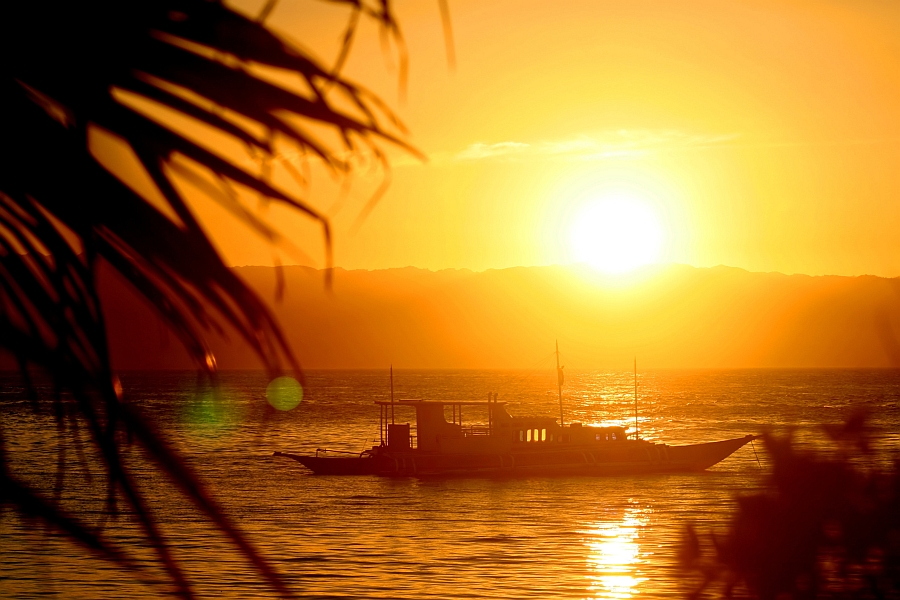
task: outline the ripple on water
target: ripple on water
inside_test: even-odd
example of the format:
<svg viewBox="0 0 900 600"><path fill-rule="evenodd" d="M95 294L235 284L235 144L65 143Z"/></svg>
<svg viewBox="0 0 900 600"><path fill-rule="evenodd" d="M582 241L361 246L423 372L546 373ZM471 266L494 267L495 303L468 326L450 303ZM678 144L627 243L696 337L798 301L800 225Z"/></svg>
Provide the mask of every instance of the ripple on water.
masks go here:
<svg viewBox="0 0 900 600"><path fill-rule="evenodd" d="M389 397L383 372L309 372L302 401L292 410L274 411L267 408L265 375L250 373L223 374L225 394L197 388L194 373L127 374L122 377L131 401L140 405L169 436L236 521L300 594L322 598L661 598L683 593L676 561L677 547L687 522L720 528L734 505L734 494L757 488L761 471L749 445L709 472L689 475L597 478L419 480L309 476L299 464L270 456L273 450L314 452L317 446L362 451L378 437L378 411L371 401ZM900 373L889 371L667 371L640 375L640 428L646 438L686 444L796 426L799 444L816 444L815 425L838 422L856 406L870 407L881 451L898 445ZM0 596L64 595L70 598L154 598L172 590L156 568L139 578L93 557L64 539L6 511L0 521L2 574ZM175 553L193 576L200 594L206 597L271 597L241 557L133 452L138 482L149 495L164 530L173 537ZM553 376L539 377L518 372L400 372L394 374L397 396L439 399L482 399L488 391L499 392L512 414L558 415ZM4 380L0 405L17 475L38 485L52 480L57 450L53 420L37 418L15 394L15 382ZM591 423L634 423L631 374L568 372L567 419ZM132 514L111 518L105 513L102 476L85 483L83 469L71 457L65 503L90 524L104 526L114 540L133 551L141 564L152 564L153 557ZM397 420L404 423L412 417L398 409ZM480 418L473 409L465 418Z"/></svg>

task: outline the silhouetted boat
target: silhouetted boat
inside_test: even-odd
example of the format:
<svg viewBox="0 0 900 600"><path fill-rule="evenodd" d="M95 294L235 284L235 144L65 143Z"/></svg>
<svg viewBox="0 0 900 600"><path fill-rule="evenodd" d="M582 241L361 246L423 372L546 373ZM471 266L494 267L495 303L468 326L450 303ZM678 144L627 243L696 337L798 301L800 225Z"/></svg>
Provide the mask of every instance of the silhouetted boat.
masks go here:
<svg viewBox="0 0 900 600"><path fill-rule="evenodd" d="M496 394L489 394L488 402L468 401L446 402L415 400L394 401L392 367L391 372L391 401L375 401L380 407L380 444L358 454L317 449L315 457L279 452L273 454L297 460L316 474L353 475L373 474L386 476L549 475L579 474L592 475L622 475L702 471L718 463L758 436L751 435L722 441L679 446L673 446L638 439L637 372L635 359L635 432L632 440L622 426L585 426L579 423L564 424L562 390L565 377L557 342L555 354L560 412L560 421L547 417L511 417ZM463 426L462 411L463 407L486 407L487 423ZM395 410L398 406L415 408L417 436L411 435L410 423L395 424ZM445 421L448 406L452 416L451 422Z"/></svg>
<svg viewBox="0 0 900 600"><path fill-rule="evenodd" d="M624 426L589 426L578 423L562 426L550 417L511 417L504 405L493 396L491 401L440 402L419 400L376 401L380 408L381 444L358 454L319 450L314 457L275 451L275 455L295 459L317 474L348 475L372 474L385 476L552 475L624 475L702 471L718 463L758 436L751 435L722 441L676 446L639 439L630 439ZM463 426L462 413L463 407L487 409L488 423ZM402 407L414 409L416 414L416 436L411 435L410 423L394 423L394 410ZM445 416L448 412L453 415L450 423Z"/></svg>

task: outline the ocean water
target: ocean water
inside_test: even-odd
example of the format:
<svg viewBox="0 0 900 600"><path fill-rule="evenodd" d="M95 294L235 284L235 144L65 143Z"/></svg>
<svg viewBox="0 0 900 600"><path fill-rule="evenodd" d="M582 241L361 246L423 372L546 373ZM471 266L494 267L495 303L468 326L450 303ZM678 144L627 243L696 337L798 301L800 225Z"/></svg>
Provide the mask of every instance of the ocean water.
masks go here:
<svg viewBox="0 0 900 600"><path fill-rule="evenodd" d="M705 531L725 529L737 495L759 490L768 461L761 442L745 447L709 471L699 474L601 478L579 477L505 479L465 478L434 480L313 476L297 462L271 456L275 450L303 453L325 448L359 451L378 442L380 413L372 401L391 397L387 371L314 371L306 373L303 401L291 411L276 411L266 405L266 376L254 372L224 373L220 392L213 392L192 373L123 373L125 393L172 442L238 526L300 596L316 598L659 598L684 596L692 581L678 568L678 550L688 522ZM73 444L71 434L59 438L51 410L33 413L14 374L0 375L0 415L12 472L35 487L54 493L61 447L65 450L64 483L59 494L61 506L132 554L141 571L127 571L100 558L37 521L24 518L6 507L0 515L0 597L155 598L173 592L133 515L122 504L118 516L107 511L105 481L88 444ZM769 431L783 435L791 430L801 447L824 447L820 425L839 423L857 409L868 410L876 444L875 460L887 461L900 446L900 372L887 370L741 370L733 371L654 371L638 374L640 436L676 444L710 441ZM145 458L139 448L129 446L125 459L199 597L241 598L277 596L243 558ZM482 400L495 391L513 415L559 415L554 371L394 371L396 398ZM631 373L568 372L563 402L567 422L634 425L634 381ZM473 409L463 419L475 423L484 417ZM398 409L396 419L401 423L412 418Z"/></svg>

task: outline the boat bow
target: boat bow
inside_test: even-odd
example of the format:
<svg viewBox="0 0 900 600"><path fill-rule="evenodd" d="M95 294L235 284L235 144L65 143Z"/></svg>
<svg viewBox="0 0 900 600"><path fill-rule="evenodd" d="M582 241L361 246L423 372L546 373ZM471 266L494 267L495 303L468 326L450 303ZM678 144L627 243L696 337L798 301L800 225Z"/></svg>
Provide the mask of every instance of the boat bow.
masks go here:
<svg viewBox="0 0 900 600"><path fill-rule="evenodd" d="M759 437L758 435L747 435L743 437L720 441L680 446L668 446L667 450L669 459L672 465L680 470L689 471L702 471L720 462L748 443Z"/></svg>

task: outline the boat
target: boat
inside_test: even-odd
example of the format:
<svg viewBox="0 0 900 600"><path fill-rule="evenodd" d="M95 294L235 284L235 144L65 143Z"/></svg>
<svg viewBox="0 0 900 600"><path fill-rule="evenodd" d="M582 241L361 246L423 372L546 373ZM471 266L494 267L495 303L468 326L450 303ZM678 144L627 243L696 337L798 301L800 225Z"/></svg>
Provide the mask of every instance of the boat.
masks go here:
<svg viewBox="0 0 900 600"><path fill-rule="evenodd" d="M314 456L277 452L273 455L296 460L316 474L331 475L376 475L401 477L460 476L631 475L703 471L720 462L758 436L751 435L720 441L679 446L631 438L622 426L593 426L576 423L561 427L555 419L546 417L511 417L502 402L401 400L395 403L380 401L382 429L386 434L380 444L355 455L319 449ZM488 425L463 426L461 416L448 422L443 415L448 411L457 414L475 407L486 407L490 417ZM401 407L413 408L416 415L417 435L411 435L410 423L387 423L386 413Z"/></svg>
<svg viewBox="0 0 900 600"><path fill-rule="evenodd" d="M557 357L558 384L560 391L560 420L550 417L515 417L510 415L496 393L489 394L487 401L434 401L419 399L376 401L380 409L380 443L359 453L319 449L314 456L280 452L273 455L296 460L314 473L322 475L374 475L395 477L595 475L600 476L696 472L710 468L759 436L751 435L719 441L686 445L673 445L641 439L637 427L631 435L623 426L599 426L576 423L565 425L562 416L562 387L564 376ZM415 411L415 431L410 422L397 423L396 412L403 409ZM463 409L487 416L487 422L464 424Z"/></svg>

